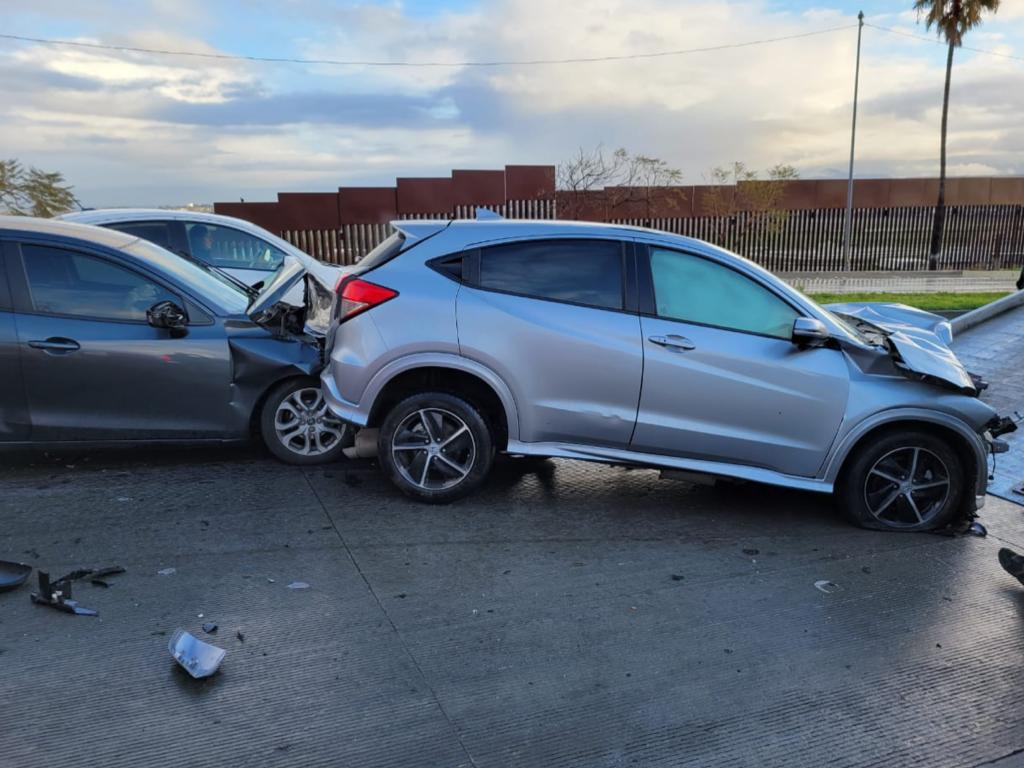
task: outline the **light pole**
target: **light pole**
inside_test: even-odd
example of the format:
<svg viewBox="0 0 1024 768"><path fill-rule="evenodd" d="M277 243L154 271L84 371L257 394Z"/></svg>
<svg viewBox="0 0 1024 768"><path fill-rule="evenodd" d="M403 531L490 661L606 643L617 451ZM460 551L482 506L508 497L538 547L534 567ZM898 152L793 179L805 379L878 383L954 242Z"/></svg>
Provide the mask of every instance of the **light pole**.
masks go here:
<svg viewBox="0 0 1024 768"><path fill-rule="evenodd" d="M845 271L851 271L851 248L852 226L854 169L855 145L859 80L859 73L862 31L864 23L864 14L861 10L858 15L858 33L852 120L850 157L844 234L843 261Z"/></svg>

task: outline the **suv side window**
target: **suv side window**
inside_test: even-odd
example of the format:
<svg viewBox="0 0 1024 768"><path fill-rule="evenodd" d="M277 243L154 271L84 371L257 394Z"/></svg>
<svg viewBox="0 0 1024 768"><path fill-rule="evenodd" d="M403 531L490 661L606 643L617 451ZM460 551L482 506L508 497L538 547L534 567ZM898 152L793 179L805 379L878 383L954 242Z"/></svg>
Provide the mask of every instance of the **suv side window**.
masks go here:
<svg viewBox="0 0 1024 768"><path fill-rule="evenodd" d="M734 270L710 260L676 251L651 247L650 264L657 315L662 318L787 339L791 339L794 322L799 313L776 295L754 281Z"/></svg>
<svg viewBox="0 0 1024 768"><path fill-rule="evenodd" d="M482 288L544 299L620 311L623 307L623 244L616 240L564 240L531 241L481 248L478 286Z"/></svg>
<svg viewBox="0 0 1024 768"><path fill-rule="evenodd" d="M146 311L156 303L166 300L181 304L181 300L161 286L135 272L103 259L73 251L44 246L22 245L22 250L31 303L34 311L41 314L64 315L100 320L146 322Z"/></svg>
<svg viewBox="0 0 1024 768"><path fill-rule="evenodd" d="M193 257L211 266L223 269L252 269L266 271L276 271L284 261L285 253L262 239L230 227L203 223L191 223L186 225L188 242Z"/></svg>

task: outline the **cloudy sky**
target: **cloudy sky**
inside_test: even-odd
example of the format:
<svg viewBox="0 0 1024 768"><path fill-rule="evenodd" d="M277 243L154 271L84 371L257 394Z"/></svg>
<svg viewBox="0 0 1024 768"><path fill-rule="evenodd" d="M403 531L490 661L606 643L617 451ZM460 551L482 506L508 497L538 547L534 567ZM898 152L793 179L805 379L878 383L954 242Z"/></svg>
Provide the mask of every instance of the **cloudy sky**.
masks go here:
<svg viewBox="0 0 1024 768"><path fill-rule="evenodd" d="M447 174L451 168L499 168L508 163L558 163L582 147L602 145L660 157L682 170L687 183L701 183L711 167L739 159L755 167L791 162L804 177L846 175L857 11L862 7L869 23L924 36L906 0L423 0L350 2L323 0L32 0L0 0L2 33L126 46L287 58L404 62L460 62L617 56L732 44L851 26L842 30L770 44L638 60L529 66L381 67L262 63L119 52L0 41L0 155L66 174L87 206L171 204L239 199L272 199L276 191L327 191L340 185L391 184L396 176ZM857 176L923 176L936 175L944 47L868 27L864 31ZM1024 60L959 51L954 72L949 150L952 175L1024 174ZM1001 11L968 39L967 45L1024 58L1024 0L1003 0Z"/></svg>

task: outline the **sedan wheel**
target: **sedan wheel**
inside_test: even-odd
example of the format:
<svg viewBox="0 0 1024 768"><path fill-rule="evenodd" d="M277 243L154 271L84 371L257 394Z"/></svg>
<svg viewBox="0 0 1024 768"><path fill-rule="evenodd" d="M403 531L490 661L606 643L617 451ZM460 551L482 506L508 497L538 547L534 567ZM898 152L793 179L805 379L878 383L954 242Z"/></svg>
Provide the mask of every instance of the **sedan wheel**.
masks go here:
<svg viewBox="0 0 1024 768"><path fill-rule="evenodd" d="M338 457L347 442L349 428L328 409L317 381L300 379L285 382L273 390L266 398L261 416L261 432L268 449L283 461L295 464L317 464L332 461Z"/></svg>

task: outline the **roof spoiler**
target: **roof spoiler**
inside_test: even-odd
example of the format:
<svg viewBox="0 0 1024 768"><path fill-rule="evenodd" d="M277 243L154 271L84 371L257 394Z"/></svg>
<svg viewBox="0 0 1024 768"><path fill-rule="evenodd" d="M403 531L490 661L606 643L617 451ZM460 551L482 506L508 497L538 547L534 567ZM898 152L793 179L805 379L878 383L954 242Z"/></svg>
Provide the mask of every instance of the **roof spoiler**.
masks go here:
<svg viewBox="0 0 1024 768"><path fill-rule="evenodd" d="M450 225L451 220L396 220L391 222L391 226L405 237L408 246L415 242L432 236L442 231Z"/></svg>

